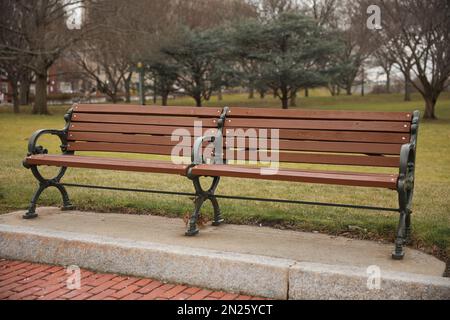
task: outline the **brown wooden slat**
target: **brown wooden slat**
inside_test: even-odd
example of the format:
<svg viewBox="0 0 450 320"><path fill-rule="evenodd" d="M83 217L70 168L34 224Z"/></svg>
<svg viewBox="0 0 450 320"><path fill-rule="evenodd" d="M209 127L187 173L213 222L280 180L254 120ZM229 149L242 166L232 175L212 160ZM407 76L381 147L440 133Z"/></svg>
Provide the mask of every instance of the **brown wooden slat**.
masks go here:
<svg viewBox="0 0 450 320"><path fill-rule="evenodd" d="M315 154L297 153L299 154L281 152L279 157L281 162L309 163L323 164L344 165L370 166L379 167L399 167L399 157L370 156L349 155L321 154Z"/></svg>
<svg viewBox="0 0 450 320"><path fill-rule="evenodd" d="M364 143L344 142L313 141L284 140L279 139L278 142L278 150L299 151L313 151L320 152L351 153L378 154L399 155L401 147L401 144ZM237 148L254 148L255 142L258 143L258 139L249 146L249 138L238 138L225 140L224 144L230 148L236 147ZM273 147L269 138L266 143L267 145L265 149L269 149ZM257 148L261 147L259 144Z"/></svg>
<svg viewBox="0 0 450 320"><path fill-rule="evenodd" d="M365 175L361 173L357 174L343 172L339 173L336 172L332 173L324 171L320 172L316 171L314 172L302 170L281 169L275 174L261 174L261 168L242 167L231 165L198 165L192 169L192 173L196 175L207 176L221 176L258 179L293 181L311 183L330 184L356 186L371 187L375 187L395 189L397 181L397 175L391 175L383 174L377 175L371 174Z"/></svg>
<svg viewBox="0 0 450 320"><path fill-rule="evenodd" d="M116 170L127 171L144 172L163 173L185 175L187 167L186 165L176 164L169 162L149 160L139 160L107 158L72 155L33 155L26 158L26 162L31 165L44 165L62 167L72 167L98 169Z"/></svg>
<svg viewBox="0 0 450 320"><path fill-rule="evenodd" d="M204 107L200 108L196 107L180 106L140 106L124 105L92 104L85 105L81 104L79 105L75 105L73 109L76 112L87 113L128 114L136 114L159 115L174 115L185 116L208 117L217 117L222 113L222 108L212 108Z"/></svg>
<svg viewBox="0 0 450 320"><path fill-rule="evenodd" d="M151 145L134 144L116 143L94 142L68 142L68 151L88 151L111 152L136 153L148 154L171 155L174 147L173 146ZM183 156L189 157L191 156L190 149L189 147L189 152Z"/></svg>
<svg viewBox="0 0 450 320"><path fill-rule="evenodd" d="M360 153L367 154L389 154L394 155L399 154L401 146L400 144L350 143L306 141L279 140L279 150L307 151L328 152ZM69 141L83 141L98 142L119 143L134 144L155 145L176 146L174 145L192 146L194 141L193 137L192 139L180 138L173 142L171 136L156 136L127 134L105 133L81 132L70 132L68 138ZM235 140L234 147L239 148L243 147L248 148L248 139L245 139L245 145ZM233 147L225 141L224 148Z"/></svg>
<svg viewBox="0 0 450 320"><path fill-rule="evenodd" d="M308 130L280 129L279 131L279 138L282 139L303 140L318 141L367 142L374 143L399 143L403 144L408 142L410 139L410 133L389 133L381 132L347 131L330 131ZM224 136L232 136L237 137L246 135L246 133L239 130L227 129L224 132ZM271 131L267 129L267 136L271 138ZM260 131L256 130L256 134Z"/></svg>
<svg viewBox="0 0 450 320"><path fill-rule="evenodd" d="M109 133L78 132L71 132L68 136L68 141L83 141L98 142L121 143L135 144L154 145L159 145L174 146L179 144L189 146L193 146L193 138L184 137L173 141L171 136L157 136L143 135L131 134Z"/></svg>
<svg viewBox="0 0 450 320"><path fill-rule="evenodd" d="M123 133L146 134L167 135L171 135L176 129L179 134L184 132L190 135L194 135L194 127L172 126L144 125L136 125L114 124L83 123L79 123L71 123L69 130L69 132L98 132ZM213 134L217 132L217 130L212 128L203 128L203 134ZM197 131L202 132L198 128Z"/></svg>
<svg viewBox="0 0 450 320"><path fill-rule="evenodd" d="M194 124L200 123L204 127L217 127L217 120L211 118L207 118L177 117L161 117L142 115L128 115L106 114L75 113L74 113L71 120L73 122L83 122L106 123L131 124L161 125L176 126L194 126Z"/></svg>
<svg viewBox="0 0 450 320"><path fill-rule="evenodd" d="M295 169L285 168L281 168L279 169L286 170L295 170L306 171L312 173L316 173L345 174L358 175L369 176L373 175L374 176L385 176L391 178L397 178L399 174L380 172L381 173L366 172L362 172L354 171L351 172L339 170L328 170L308 169ZM256 168L260 169L261 167L257 166L247 165L245 165L245 167ZM238 166L240 165L231 164L231 166Z"/></svg>
<svg viewBox="0 0 450 320"><path fill-rule="evenodd" d="M267 128L290 129L303 129L326 130L362 131L393 132L410 132L410 123L404 122L371 121L324 120L296 120L274 119L254 119L238 118L236 119L227 119L225 122L225 128Z"/></svg>
<svg viewBox="0 0 450 320"><path fill-rule="evenodd" d="M412 113L404 112L375 112L336 110L319 110L297 109L290 109L286 110L271 108L253 108L231 107L227 115L227 118L241 117L262 118L274 118L297 119L319 119L342 120L366 120L395 121L410 122L412 118Z"/></svg>
<svg viewBox="0 0 450 320"><path fill-rule="evenodd" d="M278 159L279 162L305 163L318 164L345 165L365 166L384 167L399 167L399 157L370 156L354 155L326 154L302 153L279 152ZM228 149L224 156L228 160L238 159L241 160L248 160L250 155L248 150L241 151ZM254 151L257 156L259 162L262 151Z"/></svg>
<svg viewBox="0 0 450 320"><path fill-rule="evenodd" d="M337 141L360 142L387 143L407 143L410 138L410 134L400 133L361 132L341 131L329 131L280 129L279 132L279 138L284 139L322 141ZM69 129L74 132L86 131L93 132L135 133L138 134L152 134L171 135L174 130L183 129L191 135L194 135L193 127L156 126L158 125L130 125L108 124L84 123L72 123ZM224 131L224 136L242 136L242 132L234 131L229 129ZM217 131L212 128L203 128L203 134L213 134ZM268 130L268 137L272 136L270 130Z"/></svg>

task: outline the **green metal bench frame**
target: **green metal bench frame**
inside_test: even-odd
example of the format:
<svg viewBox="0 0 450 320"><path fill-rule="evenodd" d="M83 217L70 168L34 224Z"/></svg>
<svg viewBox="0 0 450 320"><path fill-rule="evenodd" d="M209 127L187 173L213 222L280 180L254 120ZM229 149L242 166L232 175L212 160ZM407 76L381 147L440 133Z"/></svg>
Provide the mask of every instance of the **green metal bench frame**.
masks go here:
<svg viewBox="0 0 450 320"><path fill-rule="evenodd" d="M36 211L36 204L42 192L49 187L56 187L62 195L63 203L62 210L71 210L75 208L71 203L65 187L81 187L99 189L164 194L190 196L194 196L195 209L190 219L186 235L191 236L198 234L197 223L202 205L208 200L212 203L214 211L213 225L220 225L223 221L217 198L256 201L328 206L399 212L400 216L395 241L395 248L392 254L393 259L402 259L404 255L403 246L409 242L411 233L411 221L416 152L420 112L414 111L411 123L410 141L401 147L399 174L397 186L399 208L390 208L370 206L306 201L248 197L238 196L216 195L215 193L220 181L220 176L215 176L210 187L206 190L202 188L200 181L201 176L192 175L191 170L197 165L206 163L201 154L201 149L204 142L214 143L214 163L223 163L222 154L222 142L223 136L222 132L229 107L225 107L217 121L217 133L212 136L202 136L195 141L192 151L192 162L188 169L187 177L192 180L195 189L195 193L178 192L159 190L138 189L88 185L69 183L62 183L61 180L68 167L61 167L59 173L51 179L44 178L40 173L37 165L28 165L24 159L23 165L32 171L33 175L39 181L39 186L32 198L28 209L23 218L30 219L37 217ZM62 154L75 154L67 149L67 136L73 111L71 108L64 117L66 124L62 130L39 130L30 137L28 145L28 156L49 153L41 146L37 145L38 139L45 134L58 136L61 141L61 147Z"/></svg>

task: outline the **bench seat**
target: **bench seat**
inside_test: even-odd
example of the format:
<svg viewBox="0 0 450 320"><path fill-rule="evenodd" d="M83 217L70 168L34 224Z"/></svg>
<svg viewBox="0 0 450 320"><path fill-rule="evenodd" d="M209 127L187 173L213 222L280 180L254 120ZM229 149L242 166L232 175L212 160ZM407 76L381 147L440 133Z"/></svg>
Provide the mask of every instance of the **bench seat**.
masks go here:
<svg viewBox="0 0 450 320"><path fill-rule="evenodd" d="M230 177L275 180L292 181L310 183L330 184L339 185L370 187L376 187L392 189L396 189L397 185L398 174L368 173L355 172L333 171L304 170L292 169L279 169L273 174L267 174L262 171L260 167L238 166L239 165L202 164L192 168L192 174L202 176L213 176Z"/></svg>
<svg viewBox="0 0 450 320"><path fill-rule="evenodd" d="M182 164L174 164L168 161L154 160L141 160L100 157L73 155L59 155L37 154L26 157L25 162L29 165L43 165L61 167L72 167L81 168L100 169L126 171L160 173L175 174L186 176L187 166Z"/></svg>

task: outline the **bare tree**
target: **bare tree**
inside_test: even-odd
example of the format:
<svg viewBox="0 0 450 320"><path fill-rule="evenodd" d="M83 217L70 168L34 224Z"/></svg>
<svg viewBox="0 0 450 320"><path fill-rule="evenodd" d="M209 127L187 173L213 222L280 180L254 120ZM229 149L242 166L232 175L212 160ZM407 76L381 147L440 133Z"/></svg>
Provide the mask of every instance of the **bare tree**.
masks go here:
<svg viewBox="0 0 450 320"><path fill-rule="evenodd" d="M23 13L19 9L18 4L12 0L5 0L0 3L0 73L8 79L12 89L12 95L13 109L14 113L20 113L19 83L22 79L22 75L27 72L24 65L30 61L30 57L21 53L18 49L26 49L27 47L26 39L18 30L20 26L20 20Z"/></svg>
<svg viewBox="0 0 450 320"><path fill-rule="evenodd" d="M435 106L440 94L448 85L447 81L450 76L450 2L441 0L431 0L427 1L415 0L397 0L383 1L377 1L384 13L382 23L383 28L379 34L389 49L390 56L394 59L407 79L411 71L415 77L411 83L421 94L425 102L425 111L424 118L435 119Z"/></svg>
<svg viewBox="0 0 450 320"><path fill-rule="evenodd" d="M264 19L273 19L284 13L292 12L297 11L300 7L298 1L294 0L261 0L259 3L259 12L260 16Z"/></svg>
<svg viewBox="0 0 450 320"><path fill-rule="evenodd" d="M33 113L48 114L47 103L47 82L48 70L53 63L58 59L63 52L77 41L82 36L83 32L79 30L69 30L67 27L67 18L70 10L77 6L82 7L83 0L19 0L11 1L5 0L7 8L15 18L3 20L1 26L3 30L7 30L12 36L21 39L20 46L18 46L14 43L8 43L2 42L0 48L0 56L4 57L24 57L28 58L22 65L33 71L36 77L36 90L35 103Z"/></svg>
<svg viewBox="0 0 450 320"><path fill-rule="evenodd" d="M125 101L130 102L130 94L132 77L138 63L149 61L151 57L158 54L158 49L172 38L171 33L178 29L178 24L174 18L175 0L131 0L127 1L117 0L98 0L89 4L87 20L95 31L90 33L79 46L72 49L75 59L86 75L97 83L98 90L108 96L112 102L118 102L120 93L125 92Z"/></svg>
<svg viewBox="0 0 450 320"><path fill-rule="evenodd" d="M306 0L302 2L301 9L307 14L312 16L316 20L320 26L331 28L332 27L336 27L336 19L337 21L336 13L338 5L338 0Z"/></svg>
<svg viewBox="0 0 450 320"><path fill-rule="evenodd" d="M21 74L20 78L20 82L19 95L20 105L28 105L30 102L30 88L32 81L33 83L34 76L33 72L30 70L26 68L25 67L23 71Z"/></svg>
<svg viewBox="0 0 450 320"><path fill-rule="evenodd" d="M256 5L244 0L172 0L174 3L174 8L173 13L179 23L191 29L204 29L218 26L231 21L251 16L256 17Z"/></svg>
<svg viewBox="0 0 450 320"><path fill-rule="evenodd" d="M387 49L383 46L381 46L381 47L374 51L373 55L374 59L374 65L377 66L381 67L386 75L386 93L390 93L391 89L390 90L391 82L391 73L395 62L392 58Z"/></svg>
<svg viewBox="0 0 450 320"><path fill-rule="evenodd" d="M111 45L108 41L97 41L92 43L87 42L83 43L83 49L76 52L73 55L77 63L81 68L86 76L93 80L96 84L97 89L102 93L108 96L113 103L119 102L119 94L122 88L123 82L130 72L130 64L126 61L121 60L120 56L116 55L115 47Z"/></svg>
<svg viewBox="0 0 450 320"><path fill-rule="evenodd" d="M95 2L91 2L87 8L87 22L96 30L82 40L77 47L72 48L72 56L85 75L96 83L97 90L107 96L114 103L119 102L119 94L125 86L129 86L132 74L132 65L131 44L134 39L131 30L131 26L124 27L124 20L131 21L130 8L126 2L114 0L108 1L100 0Z"/></svg>
<svg viewBox="0 0 450 320"><path fill-rule="evenodd" d="M0 75L5 76L6 78L9 82L11 86L12 90L12 95L13 109L14 113L20 113L19 87L18 81L19 82L20 80L21 70L22 69L14 67L17 65L9 63L5 63L0 61Z"/></svg>
<svg viewBox="0 0 450 320"><path fill-rule="evenodd" d="M335 22L335 27L340 29L337 32L339 37L343 40L344 48L341 55L337 56L336 58L342 67L340 74L336 79L336 84L346 91L347 96L352 94L352 87L356 78L360 73L362 65L374 50L377 45L367 35L367 30L365 26L366 17L365 14L365 7L360 2L348 0L345 4L347 5L339 7L337 14L339 18L339 22Z"/></svg>

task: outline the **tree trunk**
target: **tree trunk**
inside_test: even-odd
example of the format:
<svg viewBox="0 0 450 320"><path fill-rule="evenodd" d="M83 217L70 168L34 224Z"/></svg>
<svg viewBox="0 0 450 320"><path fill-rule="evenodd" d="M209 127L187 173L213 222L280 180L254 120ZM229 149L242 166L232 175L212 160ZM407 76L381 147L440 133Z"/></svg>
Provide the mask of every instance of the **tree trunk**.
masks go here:
<svg viewBox="0 0 450 320"><path fill-rule="evenodd" d="M283 109L288 109L291 96L293 95L294 91L290 91L288 87L286 85L282 85L279 89L279 92L277 89L277 95L281 100Z"/></svg>
<svg viewBox="0 0 450 320"><path fill-rule="evenodd" d="M425 108L424 119L428 119L432 120L437 119L435 115L435 107L437 100L438 99L430 95L426 95L428 96L423 96L423 97L425 101Z"/></svg>
<svg viewBox="0 0 450 320"><path fill-rule="evenodd" d="M288 96L285 96L281 98L282 104L282 109L288 109L289 104L289 100Z"/></svg>
<svg viewBox="0 0 450 320"><path fill-rule="evenodd" d="M131 81L132 73L130 72L128 76L129 77L124 77L124 81L125 97L125 102L130 103L131 101Z"/></svg>
<svg viewBox="0 0 450 320"><path fill-rule="evenodd" d="M408 70L404 75L404 83L405 81L404 88L404 101L411 101L410 82L411 82L410 77L410 71Z"/></svg>
<svg viewBox="0 0 450 320"><path fill-rule="evenodd" d="M20 104L23 105L28 105L29 103L30 87L30 83L28 75L26 76L24 76L22 80L21 78L20 91L19 89L20 97Z"/></svg>
<svg viewBox="0 0 450 320"><path fill-rule="evenodd" d="M307 88L305 88L304 92L304 96L307 97L309 97L309 89Z"/></svg>
<svg viewBox="0 0 450 320"><path fill-rule="evenodd" d="M44 73L36 74L36 88L35 101L33 109L33 114L49 114L47 106L47 71L46 69Z"/></svg>
<svg viewBox="0 0 450 320"><path fill-rule="evenodd" d="M254 97L254 89L253 85L250 85L249 88L249 95L248 97L249 99L253 99Z"/></svg>
<svg viewBox="0 0 450 320"><path fill-rule="evenodd" d="M223 99L222 87L219 87L218 92L218 100L220 101L224 100Z"/></svg>
<svg viewBox="0 0 450 320"><path fill-rule="evenodd" d="M335 96L336 94L336 86L334 85L328 84L328 86L327 86L330 92L331 96Z"/></svg>
<svg viewBox="0 0 450 320"><path fill-rule="evenodd" d="M119 101L117 86L115 86L112 84L114 87L106 92L105 93L109 98L112 103L115 104Z"/></svg>
<svg viewBox="0 0 450 320"><path fill-rule="evenodd" d="M18 86L17 81L11 81L12 90L12 94L13 110L15 114L21 113L20 112L20 103L19 99Z"/></svg>
<svg viewBox="0 0 450 320"><path fill-rule="evenodd" d="M202 105L202 100L201 95L196 95L193 97L196 103L197 108L198 107L201 107Z"/></svg>
<svg viewBox="0 0 450 320"><path fill-rule="evenodd" d="M391 93L390 88L391 87L390 72L386 72L386 93Z"/></svg>
<svg viewBox="0 0 450 320"><path fill-rule="evenodd" d="M363 67L362 69L362 74L361 78L362 76L361 87L361 96L364 97L365 93L365 72Z"/></svg>
<svg viewBox="0 0 450 320"><path fill-rule="evenodd" d="M346 94L350 96L351 94L352 96L352 84L347 84L346 87Z"/></svg>
<svg viewBox="0 0 450 320"><path fill-rule="evenodd" d="M168 98L168 94L162 94L162 106L167 106Z"/></svg>
<svg viewBox="0 0 450 320"><path fill-rule="evenodd" d="M297 96L297 92L296 91L292 93L290 97L290 99L289 106L291 107L295 107L297 106L296 101Z"/></svg>
<svg viewBox="0 0 450 320"><path fill-rule="evenodd" d="M116 104L118 100L117 95L116 93L111 93L110 96L111 102L114 104Z"/></svg>
<svg viewBox="0 0 450 320"><path fill-rule="evenodd" d="M264 99L265 97L265 92L266 91L262 90L258 93L260 94L260 99Z"/></svg>
<svg viewBox="0 0 450 320"><path fill-rule="evenodd" d="M125 101L126 103L130 103L131 102L131 98L130 87L129 82L128 84L124 84L125 94Z"/></svg>
<svg viewBox="0 0 450 320"><path fill-rule="evenodd" d="M404 101L411 101L411 95L409 81L405 81L404 96Z"/></svg>

